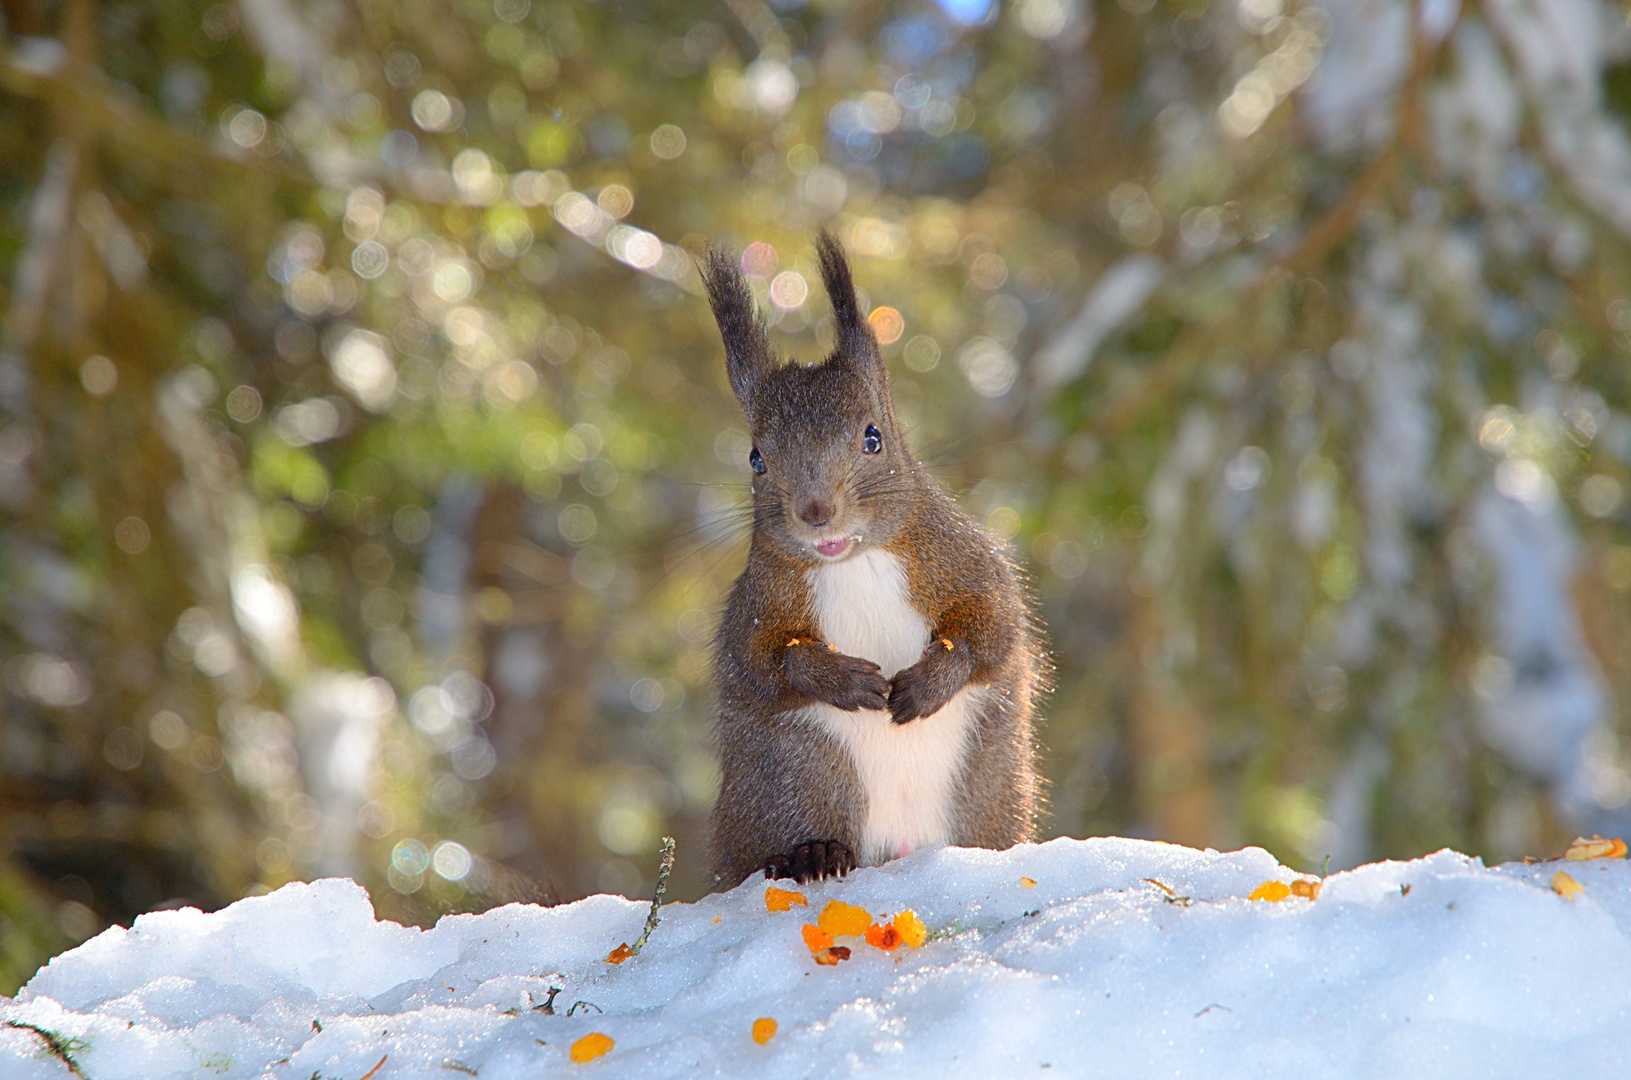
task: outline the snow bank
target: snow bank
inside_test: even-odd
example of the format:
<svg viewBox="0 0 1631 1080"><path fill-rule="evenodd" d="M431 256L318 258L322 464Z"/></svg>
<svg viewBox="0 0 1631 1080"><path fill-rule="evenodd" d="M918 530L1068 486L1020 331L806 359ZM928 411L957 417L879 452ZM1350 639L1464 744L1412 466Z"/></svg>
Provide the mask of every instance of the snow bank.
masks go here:
<svg viewBox="0 0 1631 1080"><path fill-rule="evenodd" d="M374 1080L402 1077L695 1076L1147 1076L1446 1077L1615 1075L1631 1060L1631 868L1620 858L1565 864L1584 892L1568 900L1548 886L1560 864L1484 866L1452 852L1331 875L1316 900L1248 901L1260 882L1297 878L1259 848L1224 854L1132 840L1100 839L1024 846L1008 852L938 849L805 890L811 907L767 914L761 879L695 904L671 905L642 955L613 967L606 953L638 935L647 905L606 895L553 909L514 905L476 916L448 916L429 932L375 921L365 891L345 879L296 884L208 915L192 910L148 914L54 959L11 1001L0 999L0 1020L55 1033L91 1080L223 1077L359 1080L385 1058ZM912 907L936 934L924 947L886 953L850 939L854 958L830 968L814 965L799 930L832 897L887 915ZM0 1075L12 1080L70 1075L37 1032L0 1024ZM611 1035L616 1046L596 1063L571 1064L568 1047L590 1031ZM749 1038L754 1018L775 1017L780 1032L763 1047Z"/></svg>

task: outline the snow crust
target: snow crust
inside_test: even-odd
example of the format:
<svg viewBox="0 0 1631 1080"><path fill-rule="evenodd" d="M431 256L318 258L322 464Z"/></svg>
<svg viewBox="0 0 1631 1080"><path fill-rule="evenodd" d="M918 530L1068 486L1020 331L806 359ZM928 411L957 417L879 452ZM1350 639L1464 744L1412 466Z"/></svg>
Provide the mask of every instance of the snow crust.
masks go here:
<svg viewBox="0 0 1631 1080"><path fill-rule="evenodd" d="M13 1000L0 998L0 1077L19 1080L70 1075L28 1023L69 1040L74 1058L92 1080L201 1077L359 1080L385 1058L374 1079L435 1078L837 1076L984 1078L999 1076L1444 1077L1624 1075L1631 1055L1631 870L1623 859L1489 867L1452 851L1330 875L1316 900L1248 901L1260 882L1298 878L1259 848L1223 854L1130 839L1062 840L1000 852L940 848L804 890L811 907L767 914L762 878L694 904L671 904L642 954L615 967L606 953L639 935L647 904L604 895L552 909L521 905L443 919L428 932L375 920L366 892L345 878L292 885L209 914L190 909L147 914L50 961ZM853 959L830 968L814 965L799 930L832 897L885 917L910 906L937 935L921 948L885 953L852 939ZM616 1047L598 1062L571 1064L568 1047L591 1030L612 1036ZM1547 884L1561 866L1585 888L1568 900ZM763 1047L749 1037L759 1016L775 1017L780 1032ZM1189 902L1173 902L1149 877Z"/></svg>

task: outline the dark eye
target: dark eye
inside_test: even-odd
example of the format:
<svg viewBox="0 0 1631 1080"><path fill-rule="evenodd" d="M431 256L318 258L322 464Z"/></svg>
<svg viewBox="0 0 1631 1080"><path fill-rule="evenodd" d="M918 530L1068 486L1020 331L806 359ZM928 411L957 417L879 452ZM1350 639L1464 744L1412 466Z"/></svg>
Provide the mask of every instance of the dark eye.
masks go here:
<svg viewBox="0 0 1631 1080"><path fill-rule="evenodd" d="M864 451L869 454L876 454L881 452L883 445L881 435L875 425L868 425L864 432L863 447Z"/></svg>
<svg viewBox="0 0 1631 1080"><path fill-rule="evenodd" d="M766 467L759 450L755 447L750 450L749 461L754 472L761 475L765 473Z"/></svg>

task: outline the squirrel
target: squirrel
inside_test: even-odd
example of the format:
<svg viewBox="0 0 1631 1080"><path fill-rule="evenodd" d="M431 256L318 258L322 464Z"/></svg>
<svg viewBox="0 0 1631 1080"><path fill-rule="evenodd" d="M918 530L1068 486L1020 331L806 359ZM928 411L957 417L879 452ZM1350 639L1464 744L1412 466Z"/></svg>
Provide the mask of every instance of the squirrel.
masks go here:
<svg viewBox="0 0 1631 1080"><path fill-rule="evenodd" d="M839 242L822 229L815 244L836 327L836 348L822 363L806 366L778 362L742 271L728 252L714 246L699 269L724 343L728 380L750 423L753 520L747 563L726 601L715 644L721 786L713 817L715 875L720 887L732 887L756 872L803 881L835 876L937 843L1002 849L1032 838L1039 791L1032 717L1052 670L1027 595L1002 543L969 518L912 455L894 408L888 372L871 328L860 310L848 263Z"/></svg>

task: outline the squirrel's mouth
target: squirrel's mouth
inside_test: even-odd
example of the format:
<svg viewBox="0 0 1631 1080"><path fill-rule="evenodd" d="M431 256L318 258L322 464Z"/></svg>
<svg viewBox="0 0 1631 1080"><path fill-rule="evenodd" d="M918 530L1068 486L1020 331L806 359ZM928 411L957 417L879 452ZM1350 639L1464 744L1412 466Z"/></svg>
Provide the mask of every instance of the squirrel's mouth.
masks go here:
<svg viewBox="0 0 1631 1080"><path fill-rule="evenodd" d="M845 537L822 539L815 542L814 547L818 554L827 559L837 559L848 553L858 537Z"/></svg>

